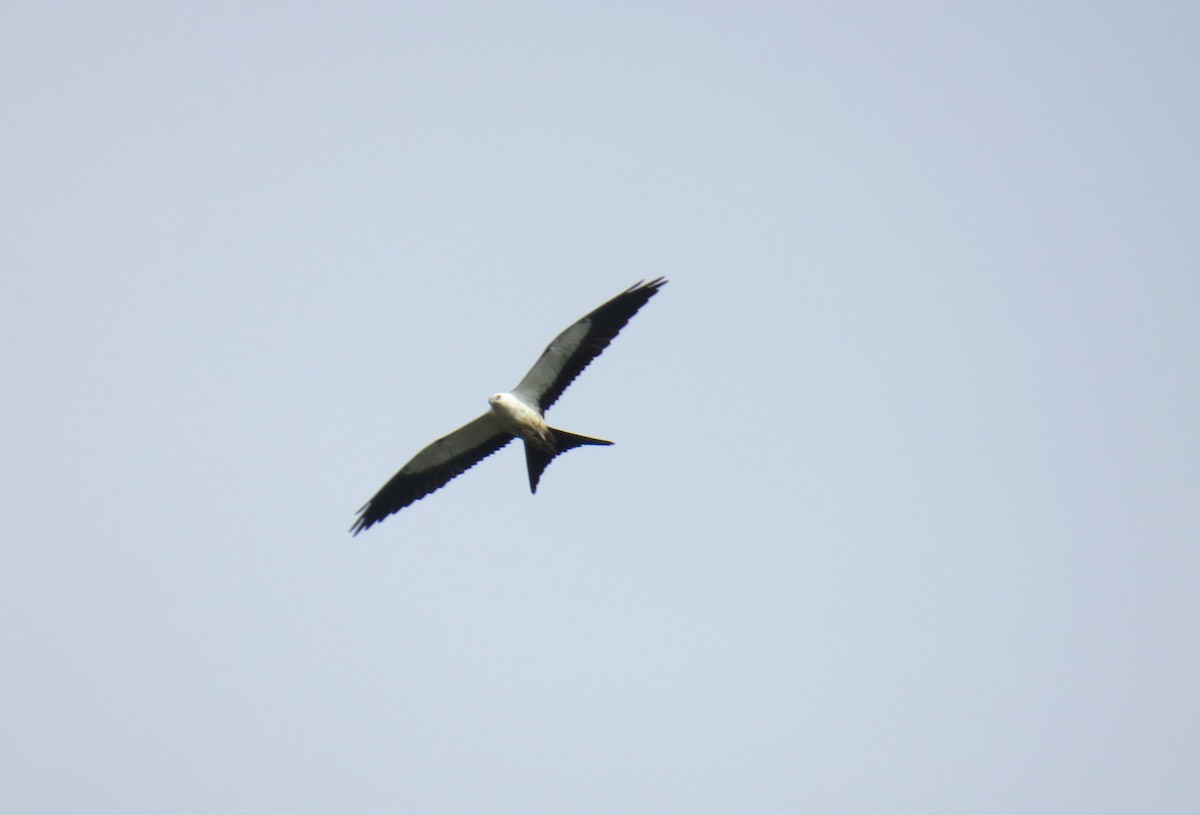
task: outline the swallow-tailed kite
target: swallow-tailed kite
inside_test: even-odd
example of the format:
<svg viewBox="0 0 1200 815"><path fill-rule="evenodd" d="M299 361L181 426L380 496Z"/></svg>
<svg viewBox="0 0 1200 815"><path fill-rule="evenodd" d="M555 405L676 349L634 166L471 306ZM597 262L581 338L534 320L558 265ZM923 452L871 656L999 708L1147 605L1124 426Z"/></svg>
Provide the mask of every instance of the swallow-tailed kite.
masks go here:
<svg viewBox="0 0 1200 815"><path fill-rule="evenodd" d="M586 315L557 336L511 393L498 393L489 398L490 411L421 450L359 510L359 517L351 529L355 535L438 489L517 437L524 441L531 493L535 493L542 472L557 455L583 445L612 445L610 441L574 434L547 426L543 416L566 388L610 343L634 315L668 281L660 277L645 284L641 281Z"/></svg>

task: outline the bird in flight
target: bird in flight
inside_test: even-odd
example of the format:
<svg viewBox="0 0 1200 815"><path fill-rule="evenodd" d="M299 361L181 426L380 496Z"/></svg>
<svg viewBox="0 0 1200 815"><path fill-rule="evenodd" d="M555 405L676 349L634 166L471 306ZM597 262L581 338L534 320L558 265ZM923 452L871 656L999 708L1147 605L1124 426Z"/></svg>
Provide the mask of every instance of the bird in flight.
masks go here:
<svg viewBox="0 0 1200 815"><path fill-rule="evenodd" d="M555 457L578 446L613 444L609 441L575 434L547 426L543 416L573 380L603 352L634 315L668 282L661 276L649 282L639 282L572 324L552 341L526 375L510 393L496 393L488 399L490 411L421 450L359 510L357 519L350 531L356 535L438 489L517 437L524 441L531 494L535 493L542 473Z"/></svg>

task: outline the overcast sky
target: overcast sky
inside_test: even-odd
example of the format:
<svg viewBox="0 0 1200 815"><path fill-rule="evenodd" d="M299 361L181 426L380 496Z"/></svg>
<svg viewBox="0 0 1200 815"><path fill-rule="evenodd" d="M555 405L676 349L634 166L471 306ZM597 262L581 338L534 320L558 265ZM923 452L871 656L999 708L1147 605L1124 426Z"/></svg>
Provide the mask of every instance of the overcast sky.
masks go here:
<svg viewBox="0 0 1200 815"><path fill-rule="evenodd" d="M3 14L0 340L4 442L0 463L0 810L17 815L263 813L646 813L1192 814L1200 810L1200 431L1200 57L1200 7L1193 2L774 3L78 2L17 4ZM419 448L484 411L488 394L513 387L557 331L634 282L664 274L672 280L549 413L555 426L616 441L557 459L530 497L520 447L512 445L438 492L354 539L347 534L357 508Z"/></svg>

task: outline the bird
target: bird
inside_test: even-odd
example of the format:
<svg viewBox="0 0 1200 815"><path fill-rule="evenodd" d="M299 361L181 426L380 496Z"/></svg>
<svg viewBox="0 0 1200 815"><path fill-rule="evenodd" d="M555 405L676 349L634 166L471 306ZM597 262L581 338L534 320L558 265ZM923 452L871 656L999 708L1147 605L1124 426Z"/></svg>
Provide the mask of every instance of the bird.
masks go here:
<svg viewBox="0 0 1200 815"><path fill-rule="evenodd" d="M668 281L662 276L647 282L641 280L584 316L560 333L546 348L530 370L510 392L495 393L488 398L489 408L484 414L422 449L360 508L350 531L355 536L435 491L518 437L524 442L530 492L535 495L542 474L553 459L568 450L583 446L608 446L614 442L549 427L543 415L588 365L599 356L632 318Z"/></svg>

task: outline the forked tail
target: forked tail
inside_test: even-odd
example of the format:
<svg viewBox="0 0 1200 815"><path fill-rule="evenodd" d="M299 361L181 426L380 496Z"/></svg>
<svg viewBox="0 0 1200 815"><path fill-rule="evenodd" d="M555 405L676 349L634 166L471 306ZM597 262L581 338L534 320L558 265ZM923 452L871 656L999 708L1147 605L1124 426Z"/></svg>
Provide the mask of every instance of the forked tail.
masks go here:
<svg viewBox="0 0 1200 815"><path fill-rule="evenodd" d="M584 436L553 428L547 428L552 438L554 448L553 452L548 452L526 441L525 448L531 493L535 493L541 476L545 469L554 458L570 449L581 446L594 445L611 446L613 442L596 438Z"/></svg>

